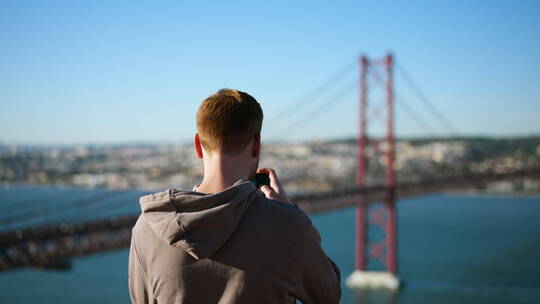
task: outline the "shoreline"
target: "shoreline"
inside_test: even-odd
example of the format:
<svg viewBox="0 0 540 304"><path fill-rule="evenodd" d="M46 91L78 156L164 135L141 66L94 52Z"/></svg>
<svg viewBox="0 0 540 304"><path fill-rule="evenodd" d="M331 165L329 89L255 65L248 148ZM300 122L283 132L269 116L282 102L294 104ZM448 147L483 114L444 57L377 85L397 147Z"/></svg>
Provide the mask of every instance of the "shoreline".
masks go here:
<svg viewBox="0 0 540 304"><path fill-rule="evenodd" d="M162 191L172 188L183 189L179 186L173 186L166 188L120 188L98 187L87 187L75 185L63 184L43 184L21 183L0 183L0 189L18 188L55 188L62 189L85 190L94 190L117 191L153 192ZM540 198L540 191L516 192L479 191L475 190L453 190L436 193L442 195L454 196L477 197L518 198L518 197L529 198Z"/></svg>
<svg viewBox="0 0 540 304"><path fill-rule="evenodd" d="M440 193L444 195L455 196L478 197L486 197L509 198L515 198L519 197L524 198L540 198L540 192L536 191L537 192L506 192L484 191L447 191L443 193Z"/></svg>

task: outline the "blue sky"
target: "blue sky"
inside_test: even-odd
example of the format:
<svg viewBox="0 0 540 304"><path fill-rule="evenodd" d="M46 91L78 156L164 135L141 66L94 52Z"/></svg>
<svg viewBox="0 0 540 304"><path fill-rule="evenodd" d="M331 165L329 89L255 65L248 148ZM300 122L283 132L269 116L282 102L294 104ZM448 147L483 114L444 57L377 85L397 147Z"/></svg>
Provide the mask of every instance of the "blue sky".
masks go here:
<svg viewBox="0 0 540 304"><path fill-rule="evenodd" d="M354 67L336 84L279 117L275 117L356 59L361 52L371 57L379 57L392 50L398 62L449 121L460 135L523 135L540 134L540 1L514 1L309 1L188 2L184 1L0 1L0 143L100 143L142 141L188 141L195 131L194 114L200 101L219 88L230 87L247 91L259 100L268 119L263 126L263 138L297 140L355 135L357 128L357 91L352 89L334 102L332 96L356 82L358 72ZM428 123L428 128L411 119L400 105L396 105L396 133L401 136L449 135L448 131L436 120L400 77L396 75L396 95ZM370 120L373 134L381 131L382 123ZM327 100L331 105L321 110L316 108Z"/></svg>

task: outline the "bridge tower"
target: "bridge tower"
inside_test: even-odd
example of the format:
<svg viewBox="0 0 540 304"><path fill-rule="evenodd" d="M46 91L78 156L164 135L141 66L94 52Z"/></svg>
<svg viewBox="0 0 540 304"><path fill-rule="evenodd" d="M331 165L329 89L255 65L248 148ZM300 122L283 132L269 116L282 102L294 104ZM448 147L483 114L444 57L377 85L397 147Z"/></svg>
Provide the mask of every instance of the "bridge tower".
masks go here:
<svg viewBox="0 0 540 304"><path fill-rule="evenodd" d="M379 152L384 153L385 175L386 196L381 203L373 203L369 204L363 201L358 202L356 212L356 269L346 281L349 286L355 288L383 288L396 289L400 286L397 277L398 266L397 261L397 248L395 194L394 158L393 83L393 56L389 53L386 57L375 59L369 59L364 56L360 56L360 77L359 88L360 110L358 146L357 187L366 187L368 164L368 145L371 153ZM372 140L368 137L367 112L369 108L368 101L368 78L384 86L385 96L384 111L374 112L373 117L385 112L385 126L386 130L384 139L378 141ZM367 268L374 264L384 269L381 271L374 271ZM384 152L379 150L379 146L384 146ZM383 73L377 73L382 68ZM378 238L373 237L378 234Z"/></svg>

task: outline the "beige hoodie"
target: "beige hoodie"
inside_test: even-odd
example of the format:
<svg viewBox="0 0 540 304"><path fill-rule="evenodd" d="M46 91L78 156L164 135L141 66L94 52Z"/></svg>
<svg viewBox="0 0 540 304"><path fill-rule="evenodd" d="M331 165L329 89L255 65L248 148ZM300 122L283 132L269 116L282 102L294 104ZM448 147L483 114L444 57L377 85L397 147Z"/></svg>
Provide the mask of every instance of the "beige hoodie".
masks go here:
<svg viewBox="0 0 540 304"><path fill-rule="evenodd" d="M129 287L132 303L295 303L295 298L304 303L338 303L341 295L339 269L326 255L320 246L320 236L305 213L294 205L268 199L249 181L239 180L232 186L218 193L208 195L191 191L172 189L140 197L142 213L133 229L129 261Z"/></svg>

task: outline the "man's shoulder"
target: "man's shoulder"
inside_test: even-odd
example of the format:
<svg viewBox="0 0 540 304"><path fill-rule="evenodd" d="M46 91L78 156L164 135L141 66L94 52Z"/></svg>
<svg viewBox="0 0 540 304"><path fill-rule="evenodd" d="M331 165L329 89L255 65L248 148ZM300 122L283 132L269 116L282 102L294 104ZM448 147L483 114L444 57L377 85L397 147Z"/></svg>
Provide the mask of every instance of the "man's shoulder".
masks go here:
<svg viewBox="0 0 540 304"><path fill-rule="evenodd" d="M301 209L297 206L291 203L287 203L269 199L261 195L254 203L254 208L257 213L261 216L267 217L280 222L285 222L289 225L292 225L301 227L305 227L312 223L308 215Z"/></svg>
<svg viewBox="0 0 540 304"><path fill-rule="evenodd" d="M142 227L146 225L145 224L142 215L139 215L136 220L131 230L132 230L132 236L139 236L139 234L143 232L148 227Z"/></svg>

